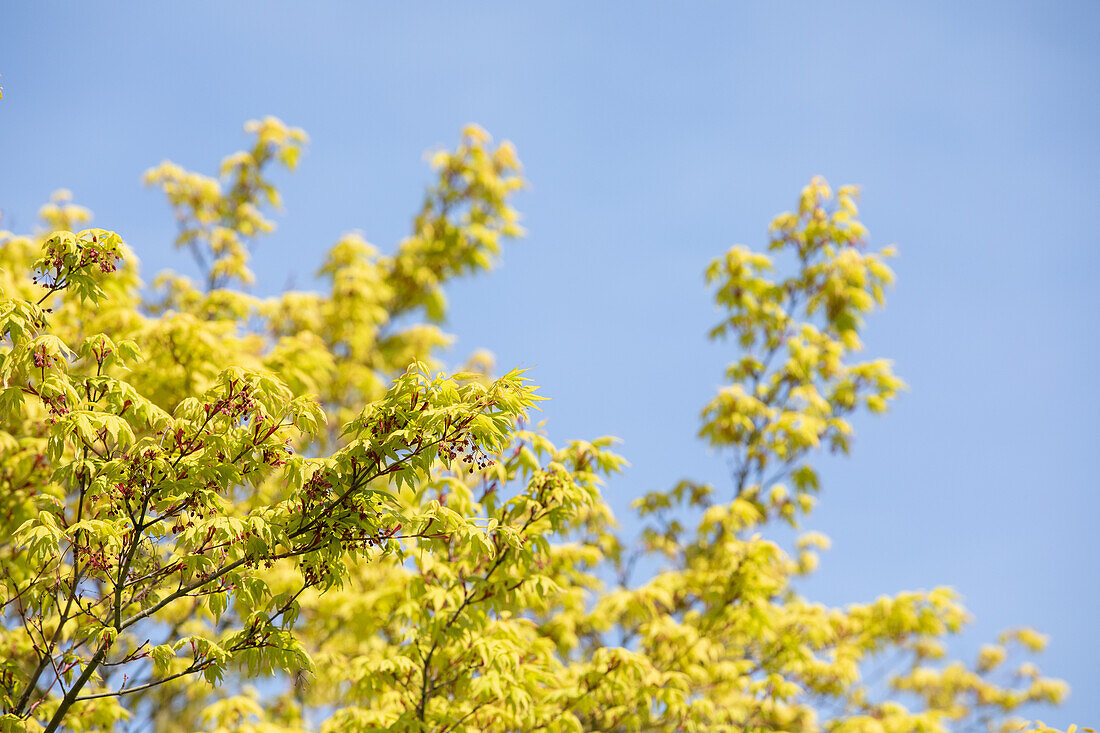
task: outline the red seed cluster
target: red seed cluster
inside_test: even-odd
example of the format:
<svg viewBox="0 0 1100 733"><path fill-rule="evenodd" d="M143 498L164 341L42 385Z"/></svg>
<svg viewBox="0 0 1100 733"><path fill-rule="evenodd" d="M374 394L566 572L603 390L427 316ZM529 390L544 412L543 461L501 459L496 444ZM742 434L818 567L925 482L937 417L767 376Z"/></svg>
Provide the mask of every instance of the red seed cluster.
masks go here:
<svg viewBox="0 0 1100 733"><path fill-rule="evenodd" d="M49 368L54 366L56 362L56 358L46 352L45 346L37 346L32 353L33 364L37 368Z"/></svg>
<svg viewBox="0 0 1100 733"><path fill-rule="evenodd" d="M114 272L117 268L116 260L119 258L116 253L106 251L102 252L96 247L86 247L82 249L81 256L77 267L82 268L89 265L98 265L101 272L106 273ZM92 240L95 241L94 235Z"/></svg>
<svg viewBox="0 0 1100 733"><path fill-rule="evenodd" d="M481 448L475 442L472 436L465 434L461 434L455 438L442 442L440 448L440 456L453 461L460 457L463 463L468 465L470 473L484 469L495 464L494 460L488 457Z"/></svg>
<svg viewBox="0 0 1100 733"><path fill-rule="evenodd" d="M368 420L362 424L364 428L369 427L372 438L378 438L398 430L404 429L409 423L395 414L381 416L372 426Z"/></svg>
<svg viewBox="0 0 1100 733"><path fill-rule="evenodd" d="M92 245L77 243L80 256L76 263L69 267L69 274L90 267L95 267L105 274L116 271L122 254L116 246L106 246L98 243L98 237L93 234L91 238ZM61 275L66 268L66 251L51 242L46 247L44 259L47 266L53 270L52 282L39 282L47 276L43 274L33 276L32 281L49 288L58 288L68 284L68 278Z"/></svg>
<svg viewBox="0 0 1100 733"><path fill-rule="evenodd" d="M234 383L230 383L228 396L211 403L203 404L204 411L208 414L241 415L254 409L256 404L251 395L251 390L248 385L244 385L238 390L234 391Z"/></svg>
<svg viewBox="0 0 1100 733"><path fill-rule="evenodd" d="M300 505L300 511L304 514L314 507L323 503L329 492L332 487L329 474L319 469L304 483L302 491L303 495L303 499Z"/></svg>
<svg viewBox="0 0 1100 733"><path fill-rule="evenodd" d="M70 408L67 405L66 395L60 394L54 397L43 397L42 399L48 410L50 415L49 421L52 425L57 422L57 418L70 412Z"/></svg>
<svg viewBox="0 0 1100 733"><path fill-rule="evenodd" d="M108 571L110 564L106 554L100 545L99 549L93 549L76 543L73 548L74 554L77 562L84 561L85 567L93 571L104 573Z"/></svg>

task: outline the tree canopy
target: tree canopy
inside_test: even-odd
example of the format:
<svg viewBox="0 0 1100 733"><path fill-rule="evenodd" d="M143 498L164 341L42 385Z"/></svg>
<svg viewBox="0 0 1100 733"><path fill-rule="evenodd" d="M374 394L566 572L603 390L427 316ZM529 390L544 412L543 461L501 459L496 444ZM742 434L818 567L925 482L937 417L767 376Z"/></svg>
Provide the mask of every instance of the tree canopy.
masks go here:
<svg viewBox="0 0 1100 733"><path fill-rule="evenodd" d="M530 415L541 396L522 370L495 376L491 357L474 353L460 372L446 373L442 359L446 282L492 268L504 241L523 235L511 197L525 184L516 151L471 125L454 149L433 154L434 178L405 238L387 255L356 234L341 238L318 265L323 291L251 295L250 255L281 202L271 172L296 166L308 142L304 132L269 117L245 126L253 141L208 177L166 161L146 172L145 182L162 190L177 215L177 246L195 258L201 281L167 272L145 287L132 249L61 191L42 209L39 233L0 232L0 709L4 730L276 731L837 731L1047 730L1017 717L1040 703L1058 704L1069 689L1013 655L1041 651L1045 637L1029 629L1009 630L968 664L949 659L947 641L969 618L954 591L940 587L831 608L800 595L793 581L814 571L827 537L806 531L788 548L774 538L776 524L799 528L820 494L814 459L821 451L849 452L856 411L885 412L903 385L887 360L860 358L862 321L885 302L891 250L871 251L858 216L856 188L811 180L793 210L773 220L765 252L735 245L705 269L721 317L710 334L734 351L724 385L702 409L699 436L732 460L728 487L685 480L635 501L637 536L619 531L600 487L625 465L608 436L554 445Z"/></svg>

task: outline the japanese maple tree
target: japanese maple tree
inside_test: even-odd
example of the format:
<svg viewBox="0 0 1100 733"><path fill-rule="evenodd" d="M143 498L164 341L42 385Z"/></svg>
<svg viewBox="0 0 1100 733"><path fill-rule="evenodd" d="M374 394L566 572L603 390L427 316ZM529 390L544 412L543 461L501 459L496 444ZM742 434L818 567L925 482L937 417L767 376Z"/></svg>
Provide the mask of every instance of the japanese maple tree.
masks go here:
<svg viewBox="0 0 1100 733"><path fill-rule="evenodd" d="M734 246L705 270L722 316L711 337L727 339L734 353L725 385L702 410L700 435L733 460L732 489L686 481L636 500L638 536L621 534L601 493L602 481L625 465L609 437L554 446L530 418L537 391L519 370L494 378L491 359L477 353L460 373L447 374L440 359L448 280L491 268L504 240L522 234L510 197L524 184L514 149L468 127L456 148L431 158L436 174L407 236L387 255L356 235L345 236L318 265L323 290L250 295L250 253L280 202L271 171L298 165L305 133L270 117L246 126L254 141L208 177L166 161L145 174L177 212L177 246L195 258L200 280L165 273L145 288L132 250L62 191L40 211L45 228L31 235L0 232L0 706L4 730L126 730L146 722L163 731L905 731L1045 729L1013 718L1024 705L1062 701L1068 688L1026 663L1009 665L1010 650L1039 651L1044 637L1028 629L1008 632L970 665L947 661L945 639L968 621L955 593L942 587L832 609L799 595L791 580L813 571L826 538L810 531L789 548L767 537L775 522L799 527L818 496L815 454L850 449L854 411L884 412L903 385L885 359L859 360L862 319L883 303L891 251L869 252L852 186L833 192L821 178L805 187L795 209L774 219L766 253ZM867 663L891 652L899 659L885 685L864 678Z"/></svg>

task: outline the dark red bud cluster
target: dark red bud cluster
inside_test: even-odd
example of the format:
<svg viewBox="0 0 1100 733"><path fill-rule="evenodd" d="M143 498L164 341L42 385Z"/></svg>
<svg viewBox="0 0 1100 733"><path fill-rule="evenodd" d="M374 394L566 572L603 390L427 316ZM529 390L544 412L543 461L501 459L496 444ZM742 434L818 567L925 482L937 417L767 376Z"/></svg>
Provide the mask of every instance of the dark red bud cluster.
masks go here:
<svg viewBox="0 0 1100 733"><path fill-rule="evenodd" d="M204 511L205 507L201 506L199 502L199 496L197 492L193 492L181 502L178 508L178 512L172 529L174 533L182 532L184 529L194 527L196 520L203 520L208 515Z"/></svg>
<svg viewBox="0 0 1100 733"><path fill-rule="evenodd" d="M470 473L484 469L495 464L474 441L471 435L460 435L455 438L441 443L440 452L441 456L453 461L460 457L463 463L468 465Z"/></svg>
<svg viewBox="0 0 1100 733"><path fill-rule="evenodd" d="M323 503L329 492L332 487L331 479L325 472L318 470L303 484L303 499L300 506L302 513L305 513L317 505Z"/></svg>
<svg viewBox="0 0 1100 733"><path fill-rule="evenodd" d="M332 484L327 474L322 471L316 471L306 482L303 487L304 493L309 497L314 498L322 495L332 488Z"/></svg>
<svg viewBox="0 0 1100 733"><path fill-rule="evenodd" d="M246 385L235 391L233 382L229 386L230 391L228 395L212 403L207 403L202 406L207 415L216 414L221 414L233 416L239 416L254 409L256 404L250 393L250 388Z"/></svg>
<svg viewBox="0 0 1100 733"><path fill-rule="evenodd" d="M49 260L49 264L55 269L59 271L64 265L64 260L63 253L58 251L52 244L46 249L46 259Z"/></svg>
<svg viewBox="0 0 1100 733"><path fill-rule="evenodd" d="M43 401L47 407L50 415L51 416L49 420L51 424L56 423L59 416L69 413L70 411L66 403L66 397L63 393L54 397L43 397Z"/></svg>
<svg viewBox="0 0 1100 733"><path fill-rule="evenodd" d="M394 414L383 416L372 425L367 421L363 423L363 427L370 427L370 432L373 437L378 438L395 431L403 429L408 426L408 422Z"/></svg>
<svg viewBox="0 0 1100 733"><path fill-rule="evenodd" d="M272 467L279 467L286 464L285 454L276 448L264 448L262 456L262 462Z"/></svg>
<svg viewBox="0 0 1100 733"><path fill-rule="evenodd" d="M331 575L331 570L325 567L304 566L300 567L306 586L311 586L321 584L327 577Z"/></svg>
<svg viewBox="0 0 1100 733"><path fill-rule="evenodd" d="M35 367L40 368L48 368L54 366L56 362L56 358L47 353L44 346L38 346L32 353L33 362Z"/></svg>
<svg viewBox="0 0 1100 733"><path fill-rule="evenodd" d="M94 550L88 547L78 544L74 546L74 553L77 562L83 562L86 568L95 571L105 573L107 572L110 564L106 554L102 549Z"/></svg>
<svg viewBox="0 0 1100 733"><path fill-rule="evenodd" d="M113 351L110 347L102 346L101 350L97 350L93 349L93 353L94 357L98 363L102 365L103 362L107 356L113 353ZM129 401L126 402L129 404Z"/></svg>
<svg viewBox="0 0 1100 733"><path fill-rule="evenodd" d="M117 268L117 260L120 258L117 252L105 250L101 251L98 247L84 247L81 252L81 257L77 267L82 268L90 264L97 265L102 273L109 273L114 272ZM93 235L93 242L98 241Z"/></svg>

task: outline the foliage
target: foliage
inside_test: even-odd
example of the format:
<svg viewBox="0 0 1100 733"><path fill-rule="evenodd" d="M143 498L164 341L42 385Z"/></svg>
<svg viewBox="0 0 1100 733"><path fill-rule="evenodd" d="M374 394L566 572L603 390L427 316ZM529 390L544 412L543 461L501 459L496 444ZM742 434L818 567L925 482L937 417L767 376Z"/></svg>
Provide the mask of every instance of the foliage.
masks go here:
<svg viewBox="0 0 1100 733"><path fill-rule="evenodd" d="M881 303L892 276L882 253L867 252L851 186L833 193L821 178L804 189L797 210L774 220L768 256L735 246L706 270L723 317L711 335L734 339L739 351L723 387L703 411L701 436L734 460L732 494L690 480L636 501L643 530L634 543L618 535L600 485L624 465L609 437L554 446L528 419L536 391L518 370L493 379L484 356L453 376L438 372L447 280L490 268L505 239L522 234L510 200L523 183L514 150L470 126L455 149L432 157L436 176L406 238L387 256L353 234L334 245L318 271L328 289L259 298L248 293L250 252L280 202L271 167L294 168L308 139L272 117L247 125L254 145L225 159L218 178L196 174L167 161L145 174L177 212L178 246L193 253L204 283L167 273L143 290L135 257L115 232L87 227L92 215L61 192L40 212L47 228L30 237L0 232L0 565L3 569L0 686L4 730L108 730L147 720L159 730L334 731L564 731L631 730L939 731L971 724L990 730L1045 729L1010 718L1029 702L1060 702L1068 689L1031 666L1007 667L1009 646L1037 652L1044 638L1028 630L1009 632L969 667L945 659L944 639L968 620L953 591L942 588L832 609L799 596L791 581L813 571L824 536L806 533L790 551L763 535L776 520L798 527L819 490L811 458L820 450L849 451L853 411L884 411L902 386L885 360L859 361L861 320ZM865 677L870 661L894 659L886 683ZM657 570L635 581L639 560Z"/></svg>

